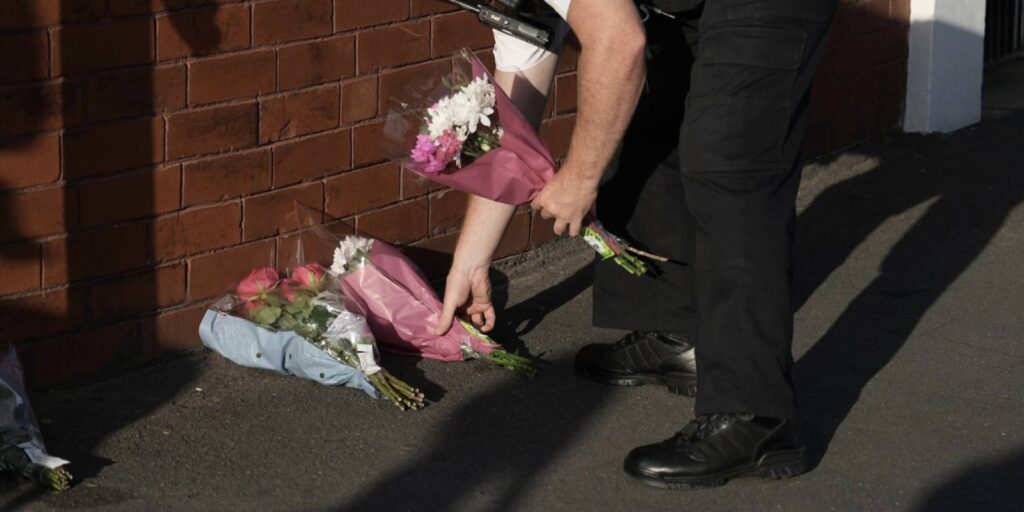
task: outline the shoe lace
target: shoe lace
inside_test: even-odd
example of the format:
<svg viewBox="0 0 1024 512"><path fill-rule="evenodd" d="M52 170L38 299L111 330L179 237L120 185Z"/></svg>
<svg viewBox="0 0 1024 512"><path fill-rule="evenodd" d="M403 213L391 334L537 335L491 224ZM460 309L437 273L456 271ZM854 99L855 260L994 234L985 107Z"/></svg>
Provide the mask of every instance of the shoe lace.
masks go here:
<svg viewBox="0 0 1024 512"><path fill-rule="evenodd" d="M707 436L708 432L709 420L709 416L699 416L692 420L688 423L670 439L670 443L676 445L690 445L703 439Z"/></svg>

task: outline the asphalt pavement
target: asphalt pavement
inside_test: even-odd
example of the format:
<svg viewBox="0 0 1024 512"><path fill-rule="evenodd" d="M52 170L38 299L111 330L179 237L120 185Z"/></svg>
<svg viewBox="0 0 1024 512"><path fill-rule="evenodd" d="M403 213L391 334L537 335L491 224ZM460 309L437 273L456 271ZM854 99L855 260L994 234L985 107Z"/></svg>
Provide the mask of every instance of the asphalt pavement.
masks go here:
<svg viewBox="0 0 1024 512"><path fill-rule="evenodd" d="M584 343L613 341L622 333L590 327L592 254L579 240L561 240L499 266L495 273L496 297L502 305L498 340L542 358L542 373L530 380L481 362L445 363L387 356L384 363L392 372L425 390L432 403L420 412L403 412L356 392L239 367L205 350L107 380L32 395L51 452L71 460L78 484L65 494L49 494L9 482L0 495L0 510L208 511L703 511L993 511L1024 510L1024 139L1024 112L989 111L983 123L949 135L891 135L808 164L800 194L795 276L795 370L802 426L814 459L812 472L777 483L745 478L711 490L669 491L646 487L621 472L622 459L631 448L668 437L691 418L692 401L656 387L614 388L585 381L573 375L572 356Z"/></svg>

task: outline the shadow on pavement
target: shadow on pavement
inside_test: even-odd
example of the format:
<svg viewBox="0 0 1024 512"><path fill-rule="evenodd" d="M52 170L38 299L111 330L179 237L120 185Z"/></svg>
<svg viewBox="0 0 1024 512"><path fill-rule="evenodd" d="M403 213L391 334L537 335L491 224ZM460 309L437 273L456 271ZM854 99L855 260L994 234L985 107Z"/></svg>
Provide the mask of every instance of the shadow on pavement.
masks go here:
<svg viewBox="0 0 1024 512"><path fill-rule="evenodd" d="M970 510L1002 511L1019 510L1024 499L1024 446L1016 452L992 461L978 464L964 469L954 477L934 487L920 506L915 509L919 512L950 512Z"/></svg>
<svg viewBox="0 0 1024 512"><path fill-rule="evenodd" d="M815 463L820 462L840 425L854 407L867 383L893 359L930 308L988 245L1011 211L1024 201L1024 181L1020 177L1020 163L1024 153L1024 115L1005 114L977 126L948 135L922 137L903 135L891 140L856 148L857 153L877 156L879 163L874 169L828 187L799 215L796 248L795 310L800 308L823 282L883 223L916 207L927 208L924 214L892 247L871 283L855 284L862 289L828 331L796 364L794 371L800 409ZM871 150L879 147L897 149L876 155Z"/></svg>
<svg viewBox="0 0 1024 512"><path fill-rule="evenodd" d="M455 410L443 429L438 430L436 437L428 436L418 442L431 450L366 486L364 491L333 510L360 512L371 510L515 510L547 465L554 461L576 435L604 405L610 389L576 379L566 383L551 372L543 372L534 379L511 378ZM568 361L553 361L554 366L568 367Z"/></svg>

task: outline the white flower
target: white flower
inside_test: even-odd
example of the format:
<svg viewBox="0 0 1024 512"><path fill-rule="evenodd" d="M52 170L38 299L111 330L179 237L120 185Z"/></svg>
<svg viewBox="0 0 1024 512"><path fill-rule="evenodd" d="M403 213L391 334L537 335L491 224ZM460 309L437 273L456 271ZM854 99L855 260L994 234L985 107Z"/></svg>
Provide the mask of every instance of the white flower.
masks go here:
<svg viewBox="0 0 1024 512"><path fill-rule="evenodd" d="M351 235L345 237L339 244L339 246L335 249L331 272L336 275L340 275L364 264L372 247L373 239Z"/></svg>

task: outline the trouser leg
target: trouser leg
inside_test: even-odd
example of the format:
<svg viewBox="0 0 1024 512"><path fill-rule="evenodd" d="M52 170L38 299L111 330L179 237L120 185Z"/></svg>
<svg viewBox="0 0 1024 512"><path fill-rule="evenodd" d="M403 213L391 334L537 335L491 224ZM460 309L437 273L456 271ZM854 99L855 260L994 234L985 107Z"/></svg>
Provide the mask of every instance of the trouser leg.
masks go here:
<svg viewBox="0 0 1024 512"><path fill-rule="evenodd" d="M795 199L800 177L799 156L804 133L810 86L834 7L835 0L707 0L701 21L699 49L693 69L680 140L681 169L688 207L695 220L695 280L700 317L696 343L699 380L696 413L747 412L759 415L788 418L795 416L791 380L792 313L790 303L790 271Z"/></svg>
<svg viewBox="0 0 1024 512"><path fill-rule="evenodd" d="M693 290L694 221L688 210L679 168L678 139L693 58L693 45L697 35L697 16L681 14L676 21L655 15L646 23L649 52L647 84L610 175L602 185L598 197L597 208L600 220L612 232L620 235L644 250L671 258L671 262L652 264L652 274L638 277L627 273L610 260L596 262L594 272L594 324L601 327L635 330L692 332L696 318L695 299Z"/></svg>

